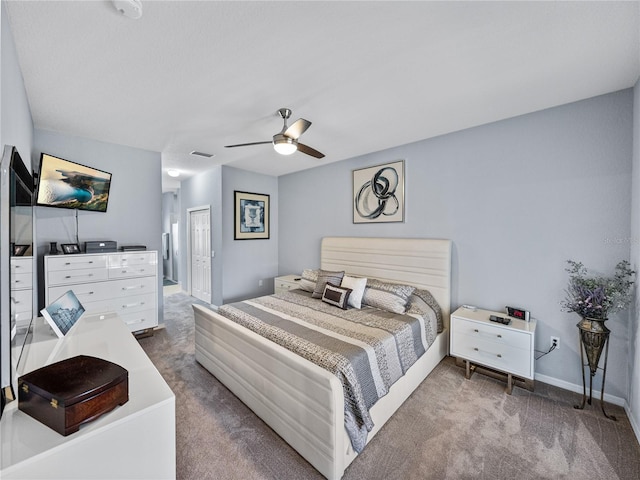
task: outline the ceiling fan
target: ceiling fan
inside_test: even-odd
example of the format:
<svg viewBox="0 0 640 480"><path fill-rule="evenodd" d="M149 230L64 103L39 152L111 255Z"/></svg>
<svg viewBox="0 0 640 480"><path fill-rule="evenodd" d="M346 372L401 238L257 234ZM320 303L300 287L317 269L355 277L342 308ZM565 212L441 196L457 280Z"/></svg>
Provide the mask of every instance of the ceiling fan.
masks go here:
<svg viewBox="0 0 640 480"><path fill-rule="evenodd" d="M266 141L229 145L224 148L229 148L256 145L272 143L275 151L283 155L289 155L297 151L307 154L316 158L324 158L324 154L307 145L303 144L298 141L299 137L310 127L312 123L306 119L300 118L288 126L286 121L290 118L292 111L287 108L280 108L277 112L279 116L283 119L284 124L282 130L278 133L274 135L272 141Z"/></svg>

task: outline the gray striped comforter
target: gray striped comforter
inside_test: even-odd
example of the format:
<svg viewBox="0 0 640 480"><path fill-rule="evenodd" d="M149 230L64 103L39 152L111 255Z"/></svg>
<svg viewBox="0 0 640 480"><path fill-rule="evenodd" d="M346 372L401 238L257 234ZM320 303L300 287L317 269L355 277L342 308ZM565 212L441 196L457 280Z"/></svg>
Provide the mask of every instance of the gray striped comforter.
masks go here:
<svg viewBox="0 0 640 480"><path fill-rule="evenodd" d="M434 341L437 331L436 315L400 315L369 307L343 310L313 298L301 289L288 292L225 305L217 310L220 314L307 359L336 375L343 385L345 401L345 425L355 451L360 452L365 446L368 432L374 427L368 411L428 348Z"/></svg>

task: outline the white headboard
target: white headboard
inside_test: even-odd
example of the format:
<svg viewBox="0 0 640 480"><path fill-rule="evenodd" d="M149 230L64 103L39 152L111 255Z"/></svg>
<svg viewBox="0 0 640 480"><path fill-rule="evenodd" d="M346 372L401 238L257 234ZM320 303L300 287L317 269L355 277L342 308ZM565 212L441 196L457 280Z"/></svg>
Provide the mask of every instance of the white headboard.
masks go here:
<svg viewBox="0 0 640 480"><path fill-rule="evenodd" d="M326 237L322 239L321 252L321 268L325 270L343 270L355 276L375 278L393 283L404 283L429 290L441 307L445 324L448 327L451 301L451 241L442 239L393 238L342 237Z"/></svg>

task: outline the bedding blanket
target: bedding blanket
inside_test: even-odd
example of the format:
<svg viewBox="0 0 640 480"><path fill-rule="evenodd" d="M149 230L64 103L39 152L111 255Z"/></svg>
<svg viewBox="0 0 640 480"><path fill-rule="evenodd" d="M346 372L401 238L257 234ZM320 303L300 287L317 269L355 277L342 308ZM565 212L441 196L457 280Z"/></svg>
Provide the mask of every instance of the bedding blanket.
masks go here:
<svg viewBox="0 0 640 480"><path fill-rule="evenodd" d="M391 385L407 371L434 341L437 333L436 315L434 311L401 315L371 307L343 310L313 298L309 293L298 290L220 306L218 312L227 318L284 347L336 375L343 385L345 401L345 425L355 451L360 452L365 446L368 432L374 427L369 411L378 399L387 394Z"/></svg>

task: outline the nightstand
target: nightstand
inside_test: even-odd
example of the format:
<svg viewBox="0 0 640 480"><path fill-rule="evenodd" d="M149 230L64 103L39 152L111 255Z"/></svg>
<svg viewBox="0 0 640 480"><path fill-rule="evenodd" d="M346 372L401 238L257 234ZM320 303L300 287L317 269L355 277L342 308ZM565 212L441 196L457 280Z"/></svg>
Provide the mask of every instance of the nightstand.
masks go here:
<svg viewBox="0 0 640 480"><path fill-rule="evenodd" d="M299 288L299 280L301 277L301 275L286 275L284 276L275 277L274 282L274 293L276 294L285 292L289 290ZM298 279L297 281L294 279Z"/></svg>
<svg viewBox="0 0 640 480"><path fill-rule="evenodd" d="M511 394L513 383L532 391L534 387L534 352L536 321L532 320L528 322L510 317L503 313L478 309L474 311L462 307L451 314L450 329L451 340L450 355L457 357L457 364L461 365L463 361L466 368L466 378L470 378L474 370L504 380L506 376L507 386L506 393ZM511 323L506 325L488 320L491 315L507 318L511 318Z"/></svg>

